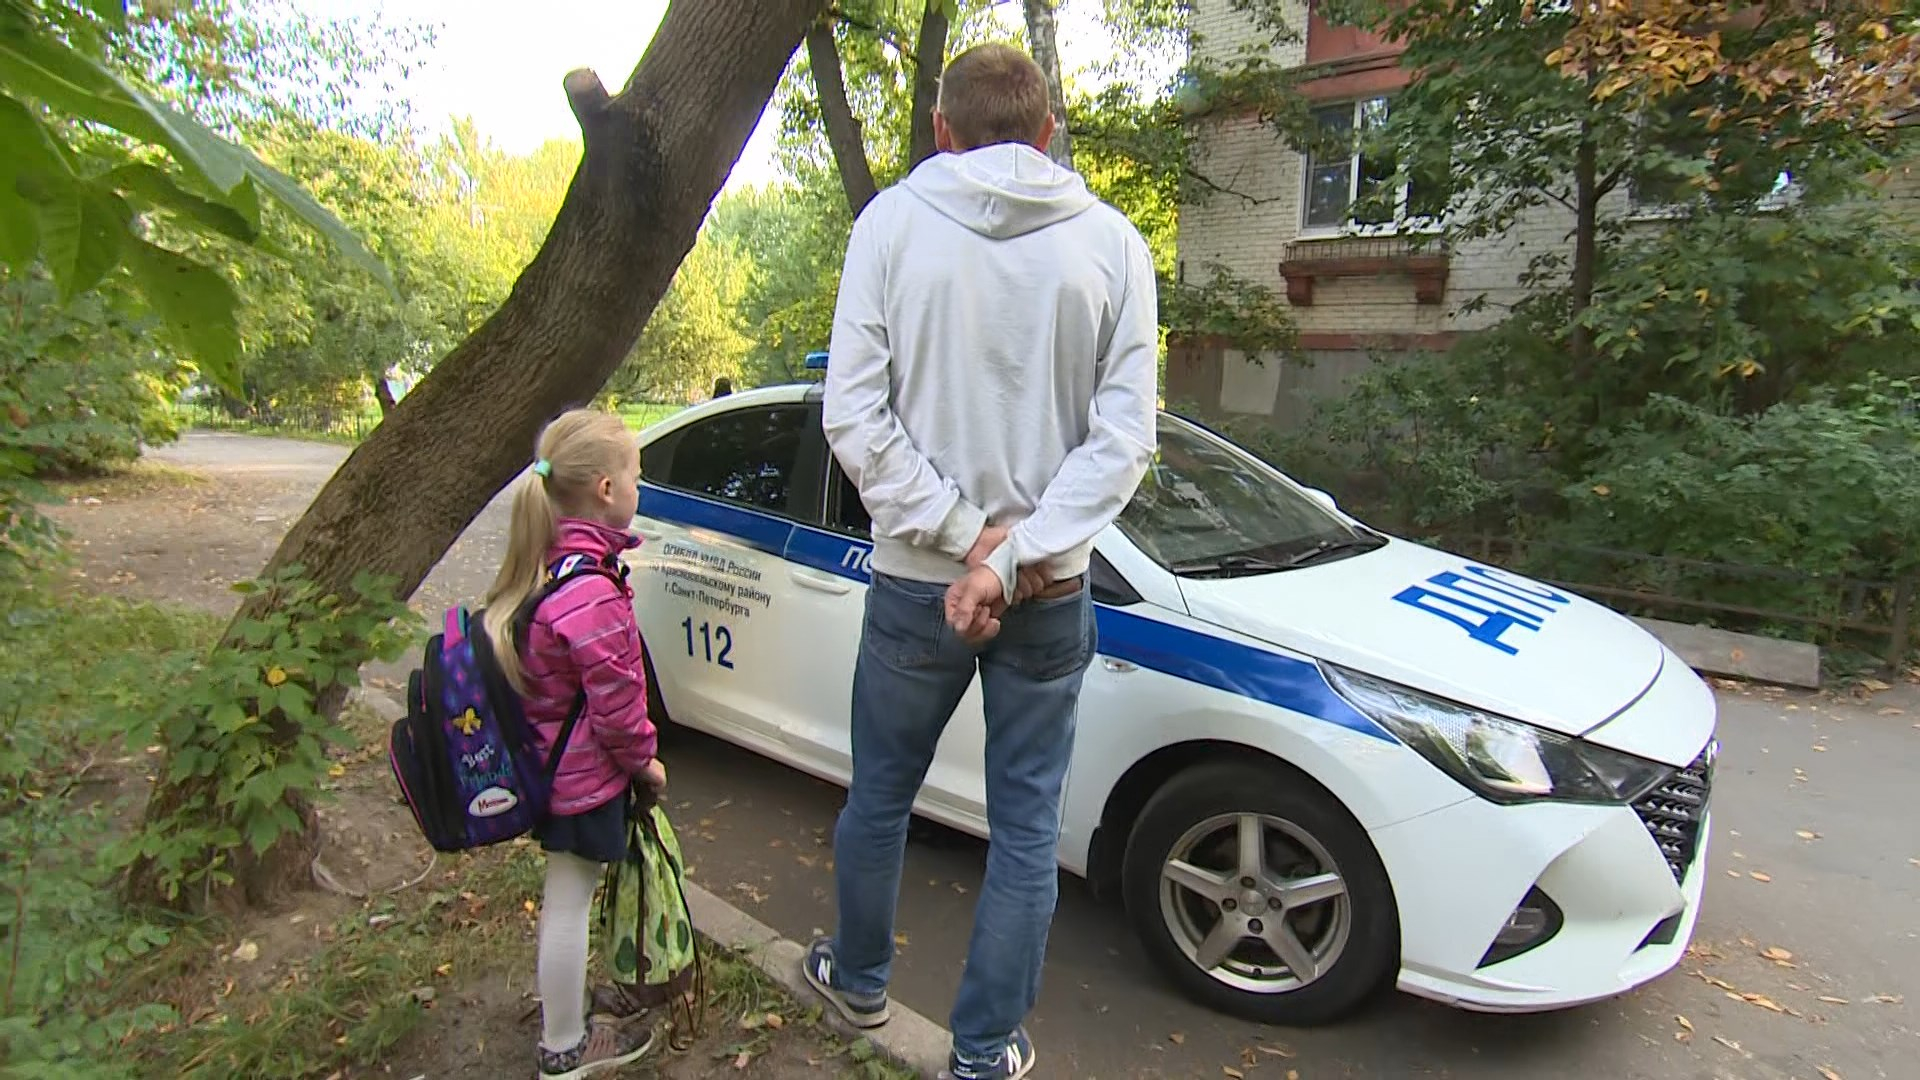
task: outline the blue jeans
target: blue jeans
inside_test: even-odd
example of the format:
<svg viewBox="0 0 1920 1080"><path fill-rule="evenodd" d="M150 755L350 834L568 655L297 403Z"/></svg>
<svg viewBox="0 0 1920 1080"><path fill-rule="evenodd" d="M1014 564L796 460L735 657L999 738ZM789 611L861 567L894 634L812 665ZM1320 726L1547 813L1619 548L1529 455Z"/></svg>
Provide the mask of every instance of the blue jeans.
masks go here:
<svg viewBox="0 0 1920 1080"><path fill-rule="evenodd" d="M1038 999L1044 953L1058 892L1056 855L1063 790L1073 747L1078 697L1097 640L1088 588L1066 597L1028 602L1006 612L999 635L976 651L946 625L943 586L875 575L869 593L852 694L852 782L834 837L838 907L834 980L840 990L869 996L885 990L890 974L897 903L910 810L932 761L942 732L977 671L981 679L985 720L985 782L990 845L966 966L950 1021L956 1051L970 1061L996 1058Z"/></svg>

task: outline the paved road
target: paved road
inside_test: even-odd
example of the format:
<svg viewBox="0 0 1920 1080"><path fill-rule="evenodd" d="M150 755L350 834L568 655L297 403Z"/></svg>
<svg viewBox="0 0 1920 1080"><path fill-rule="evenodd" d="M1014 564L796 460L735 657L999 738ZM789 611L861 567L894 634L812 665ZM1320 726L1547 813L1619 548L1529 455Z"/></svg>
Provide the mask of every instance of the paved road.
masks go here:
<svg viewBox="0 0 1920 1080"><path fill-rule="evenodd" d="M1606 1080L1814 1080L1916 1077L1920 1045L1913 1009L1920 998L1920 708L1920 692L1904 685L1861 706L1781 693L1724 691L1712 872L1694 954L1664 980L1616 1002L1529 1018L1475 1016L1391 994L1362 1017L1333 1029L1268 1030L1200 1010L1169 992L1135 947L1119 911L1095 904L1079 881L1065 881L1034 1033L1050 1077L1221 1077L1226 1066L1259 1077L1463 1077L1514 1080L1569 1076ZM831 922L829 834L841 791L705 736L681 731L669 744L677 819L696 878L791 937L804 938ZM895 995L935 1019L944 1018L961 961L985 847L930 825L910 844ZM286 485L290 506L301 488L313 491L344 452L332 447L241 438L192 436L155 457L211 473L267 470ZM423 589L430 606L478 594L490 579L507 520L498 502L478 519ZM1760 956L1768 948L1791 952L1787 967ZM1789 1012L1775 1012L1734 995L1755 994Z"/></svg>

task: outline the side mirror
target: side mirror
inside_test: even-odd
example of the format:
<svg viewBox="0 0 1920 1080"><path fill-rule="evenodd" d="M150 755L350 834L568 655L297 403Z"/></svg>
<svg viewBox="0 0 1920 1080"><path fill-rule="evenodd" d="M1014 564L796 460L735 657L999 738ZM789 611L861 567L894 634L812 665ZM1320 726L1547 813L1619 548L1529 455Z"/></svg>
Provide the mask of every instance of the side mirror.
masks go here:
<svg viewBox="0 0 1920 1080"><path fill-rule="evenodd" d="M1333 496L1324 490L1312 488L1306 488L1305 493L1315 501L1331 512L1338 512L1338 506Z"/></svg>

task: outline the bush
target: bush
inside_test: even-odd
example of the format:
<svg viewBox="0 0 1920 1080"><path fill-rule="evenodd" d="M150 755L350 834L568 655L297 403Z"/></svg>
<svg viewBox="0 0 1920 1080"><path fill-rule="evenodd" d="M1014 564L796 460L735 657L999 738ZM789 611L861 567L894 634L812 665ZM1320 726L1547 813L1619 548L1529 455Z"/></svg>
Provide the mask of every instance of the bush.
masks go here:
<svg viewBox="0 0 1920 1080"><path fill-rule="evenodd" d="M1803 402L1777 405L1754 417L1730 417L1668 397L1656 397L1640 419L1598 442L1599 456L1590 475L1564 489L1569 515L1557 534L1567 540L1690 559L1766 566L1816 578L1850 578L1885 581L1920 571L1920 382L1877 378L1842 390L1816 392ZM1750 585L1754 596L1721 598L1772 608L1829 604L1832 588L1783 580Z"/></svg>

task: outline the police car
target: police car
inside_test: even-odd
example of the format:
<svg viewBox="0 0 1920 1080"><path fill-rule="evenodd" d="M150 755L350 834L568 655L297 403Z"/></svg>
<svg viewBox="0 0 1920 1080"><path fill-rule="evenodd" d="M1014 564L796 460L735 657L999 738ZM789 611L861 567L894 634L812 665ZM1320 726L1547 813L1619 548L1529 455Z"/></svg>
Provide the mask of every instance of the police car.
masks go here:
<svg viewBox="0 0 1920 1080"><path fill-rule="evenodd" d="M1099 654L1086 679L1057 855L1062 866L1122 902L1148 954L1193 999L1256 1021L1295 1025L1330 1021L1386 985L1475 1010L1533 1012L1615 996L1672 969L1688 945L1703 894L1716 711L1711 691L1675 655L1629 620L1554 586L1372 530L1219 436L1174 415L1161 416L1158 454L1128 510L1098 540L1089 580L1097 607ZM823 440L817 383L739 393L679 414L641 433L643 474L636 527L647 542L630 556L636 608L648 648L656 707L669 717L840 785L850 778L849 700L871 555L868 514ZM922 815L975 835L986 835L982 711L977 682L952 718L916 807Z"/></svg>

